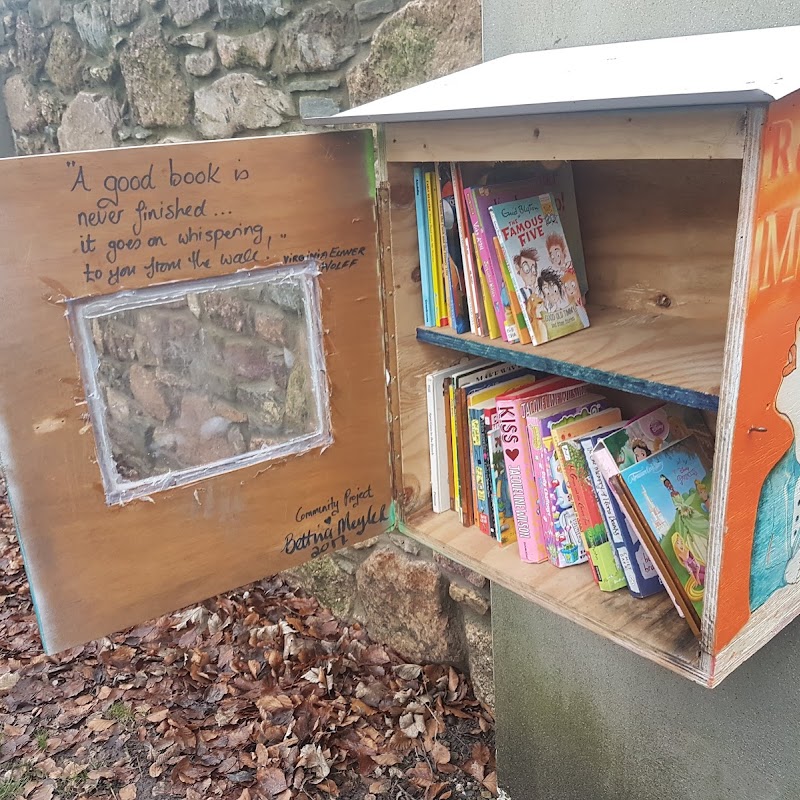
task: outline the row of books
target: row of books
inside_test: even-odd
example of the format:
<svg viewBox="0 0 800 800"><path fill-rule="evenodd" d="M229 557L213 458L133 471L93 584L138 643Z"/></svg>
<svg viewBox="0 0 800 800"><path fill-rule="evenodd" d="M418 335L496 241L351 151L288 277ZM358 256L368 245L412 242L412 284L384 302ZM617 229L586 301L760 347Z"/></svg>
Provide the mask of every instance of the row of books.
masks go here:
<svg viewBox="0 0 800 800"><path fill-rule="evenodd" d="M489 169L467 164L437 162L415 167L414 178L424 322L427 327L450 326L456 333L472 333L509 342L539 344L590 326L584 300L588 289L571 167L568 163L526 165L524 177L509 181L503 167Z"/></svg>
<svg viewBox="0 0 800 800"><path fill-rule="evenodd" d="M714 439L700 411L673 404L659 404L631 420L624 420L621 410L590 385L576 380L535 373L509 364L479 359L427 375L427 397L434 512L456 511L465 526L477 525L483 533L504 544L517 540L521 560L532 563L547 561L560 569L588 561L599 589L609 592L626 588L638 599L666 589L680 613L698 637L703 604L708 542Z"/></svg>

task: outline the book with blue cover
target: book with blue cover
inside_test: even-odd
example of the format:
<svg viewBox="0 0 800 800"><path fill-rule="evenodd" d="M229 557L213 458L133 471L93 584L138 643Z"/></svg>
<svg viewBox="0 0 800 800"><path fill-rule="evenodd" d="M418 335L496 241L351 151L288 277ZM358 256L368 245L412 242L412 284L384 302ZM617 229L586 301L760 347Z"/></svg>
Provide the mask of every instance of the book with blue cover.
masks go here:
<svg viewBox="0 0 800 800"><path fill-rule="evenodd" d="M427 200L424 172L422 166L415 166L414 171L414 182L417 228L421 278L424 324L429 327L438 325L433 299L433 278L429 240Z"/></svg>

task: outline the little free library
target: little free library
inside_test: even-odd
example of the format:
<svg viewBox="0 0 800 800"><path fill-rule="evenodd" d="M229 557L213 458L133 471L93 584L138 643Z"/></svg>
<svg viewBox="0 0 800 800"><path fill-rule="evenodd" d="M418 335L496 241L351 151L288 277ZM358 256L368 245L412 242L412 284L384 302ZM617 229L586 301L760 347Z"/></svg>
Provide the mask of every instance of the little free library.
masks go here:
<svg viewBox="0 0 800 800"><path fill-rule="evenodd" d="M779 28L511 55L316 122L340 129L308 134L37 156L0 161L0 286L6 309L0 320L0 447L45 651L59 651L395 529L553 612L552 625L578 624L696 683L713 688L800 613L800 372L796 369L800 316L800 28ZM509 74L554 75L553 81L508 82Z"/></svg>

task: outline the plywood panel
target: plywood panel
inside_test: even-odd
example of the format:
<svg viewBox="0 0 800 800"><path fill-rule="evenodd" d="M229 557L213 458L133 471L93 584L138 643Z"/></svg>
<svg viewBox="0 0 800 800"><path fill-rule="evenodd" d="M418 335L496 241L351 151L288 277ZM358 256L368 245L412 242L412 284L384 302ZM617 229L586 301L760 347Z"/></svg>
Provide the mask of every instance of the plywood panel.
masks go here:
<svg viewBox="0 0 800 800"><path fill-rule="evenodd" d="M627 310L701 319L727 320L742 167L741 160L697 161L678 160L644 161L582 161L573 165L584 252L590 288L589 299L592 304L621 307Z"/></svg>
<svg viewBox="0 0 800 800"><path fill-rule="evenodd" d="M5 305L0 321L0 419L0 447L45 645L53 652L303 562L322 550L351 543L387 528L392 513L386 406L385 349L380 307L371 137L365 131L44 156L0 161L0 241L0 285ZM106 504L82 385L65 315L65 300L196 278L229 275L240 269L301 262L312 253L319 254L322 330L329 381L333 444L298 457L246 467L119 506ZM173 265L161 272L155 262Z"/></svg>
<svg viewBox="0 0 800 800"><path fill-rule="evenodd" d="M796 370L798 335L800 328L800 250L797 245L800 209L800 92L772 104L767 110L762 136L753 141L751 188L755 193L742 226L742 245L732 300L732 325L720 420L725 426L719 445L724 448L730 478L718 513L724 515L725 531L721 549L711 550L720 569L712 584L717 598L713 650L718 659L715 668L719 679L734 669L800 613L800 465L797 435L800 424L800 371Z"/></svg>
<svg viewBox="0 0 800 800"><path fill-rule="evenodd" d="M559 570L549 564L526 564L519 559L516 543L502 546L475 528L463 528L454 512L428 513L415 515L404 523L403 530L419 541L530 600L645 657L701 684L707 681L706 663L701 659L698 643L665 594L635 600L626 590L609 593L599 592L586 564Z"/></svg>
<svg viewBox="0 0 800 800"><path fill-rule="evenodd" d="M416 327L423 324L420 277L412 167L401 164L389 164L391 202L391 237L392 271L391 280L394 321L391 344L395 351L396 367L396 386L400 423L401 465L398 475L398 490L401 494L404 513L409 513L430 507L432 501L425 379L428 373L454 364L465 357L460 353L420 344L416 339Z"/></svg>
<svg viewBox="0 0 800 800"><path fill-rule="evenodd" d="M536 346L507 343L470 334L456 334L449 328L419 328L420 340L480 356L513 362L521 365L587 381L601 385L712 410L717 408L724 347L724 322L713 320L690 319L632 312L619 309L590 306L587 310L591 324L588 329Z"/></svg>
<svg viewBox="0 0 800 800"><path fill-rule="evenodd" d="M480 119L385 123L387 158L393 162L517 160L654 159L740 159L743 151L745 110L741 107L688 109L544 115Z"/></svg>

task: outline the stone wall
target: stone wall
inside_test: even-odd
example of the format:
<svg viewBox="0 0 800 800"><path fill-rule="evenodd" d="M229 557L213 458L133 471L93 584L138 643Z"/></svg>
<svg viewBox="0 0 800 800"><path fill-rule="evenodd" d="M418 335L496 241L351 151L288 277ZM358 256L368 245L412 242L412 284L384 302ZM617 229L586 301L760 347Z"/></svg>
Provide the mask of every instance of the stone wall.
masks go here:
<svg viewBox="0 0 800 800"><path fill-rule="evenodd" d="M18 154L97 148L162 141L221 138L247 132L293 130L302 126L301 117L335 113L346 101L345 73L349 64L365 57L374 28L403 0L359 0L345 5L323 2L312 5L291 0L113 0L0 0L0 73L6 73L4 96Z"/></svg>
<svg viewBox="0 0 800 800"><path fill-rule="evenodd" d="M104 419L116 473L125 481L138 481L285 444L297 437L317 431L319 424L313 390L302 286L288 280L188 293L167 303L122 310L92 318L91 325L97 368L98 395L104 402Z"/></svg>
<svg viewBox="0 0 800 800"><path fill-rule="evenodd" d="M304 117L324 115L473 65L481 61L481 0L143 0L0 0L0 157L11 134L4 122L7 115L18 155L302 130ZM373 634L415 661L448 661L470 671L479 696L491 707L493 700L489 590L484 579L394 533L293 572L291 576L341 615L363 620ZM191 411L201 423L226 398L175 393L184 377L159 363L138 362L135 347L124 377L115 378L115 413L141 415L149 432L145 449L152 446L152 435L166 422L175 425ZM219 447L238 449L251 440L240 430L245 423L214 413L229 421ZM226 341L225 321L206 321L217 340ZM119 323L133 341L144 319ZM247 414L235 396L227 416ZM114 357L100 331L100 352ZM282 372L281 382L290 390L291 377ZM185 309L174 310L192 326Z"/></svg>

